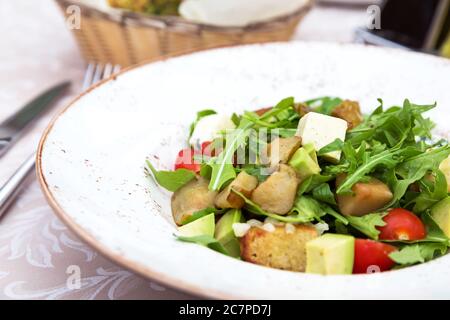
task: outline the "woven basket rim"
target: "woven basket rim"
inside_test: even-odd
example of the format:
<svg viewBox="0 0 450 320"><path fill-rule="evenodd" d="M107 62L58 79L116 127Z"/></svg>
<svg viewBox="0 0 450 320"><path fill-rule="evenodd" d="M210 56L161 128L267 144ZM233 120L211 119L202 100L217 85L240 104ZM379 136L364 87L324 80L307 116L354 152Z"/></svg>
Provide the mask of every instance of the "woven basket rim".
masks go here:
<svg viewBox="0 0 450 320"><path fill-rule="evenodd" d="M316 0L306 0L305 5L295 11L288 14L271 19L266 21L254 23L242 27L224 26L219 26L189 21L177 16L155 16L118 9L110 13L84 3L80 3L79 0L54 0L64 6L75 5L81 7L85 14L93 17L97 16L108 20L117 22L125 25L154 27L163 29L167 28L179 31L198 32L205 30L210 31L235 33L270 29L279 27L288 24L292 21L297 19L311 9Z"/></svg>

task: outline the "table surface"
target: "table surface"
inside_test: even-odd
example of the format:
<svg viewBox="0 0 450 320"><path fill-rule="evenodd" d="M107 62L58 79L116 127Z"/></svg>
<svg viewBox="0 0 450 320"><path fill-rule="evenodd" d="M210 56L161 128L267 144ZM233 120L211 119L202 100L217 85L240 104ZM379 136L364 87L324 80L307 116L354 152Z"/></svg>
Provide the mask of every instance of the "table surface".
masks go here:
<svg viewBox="0 0 450 320"><path fill-rule="evenodd" d="M55 216L43 197L36 179L33 177L6 215L0 221L0 299L190 299L194 297L137 276L103 257L81 241ZM85 66L72 36L65 26L65 22L54 2L50 0L38 1L17 0L0 2L0 30L4 30L0 55L0 122L45 88L65 79L72 79L73 84L69 93L33 125L27 133L0 161L0 184L4 183L26 157L35 150L41 134L53 115L69 101L80 89ZM342 8L327 6L314 8L297 30L293 39L348 42L353 40L353 29L364 24L366 17L365 8L348 7ZM72 268L80 272L80 288L73 288Z"/></svg>

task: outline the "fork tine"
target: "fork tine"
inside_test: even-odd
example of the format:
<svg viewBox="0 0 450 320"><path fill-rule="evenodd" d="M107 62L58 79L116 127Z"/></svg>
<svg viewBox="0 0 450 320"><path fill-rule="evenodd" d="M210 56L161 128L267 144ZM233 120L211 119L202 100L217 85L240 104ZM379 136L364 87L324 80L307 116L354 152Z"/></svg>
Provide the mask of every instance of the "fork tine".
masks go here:
<svg viewBox="0 0 450 320"><path fill-rule="evenodd" d="M114 74L118 73L121 69L121 66L118 64L117 64L114 66L113 73Z"/></svg>
<svg viewBox="0 0 450 320"><path fill-rule="evenodd" d="M82 86L82 89L85 90L88 88L89 88L93 81L93 77L95 70L95 64L93 63L89 63L86 70Z"/></svg>
<svg viewBox="0 0 450 320"><path fill-rule="evenodd" d="M98 82L102 79L103 71L103 65L100 63L99 62L96 66L94 76L92 80L92 85Z"/></svg>
<svg viewBox="0 0 450 320"><path fill-rule="evenodd" d="M108 62L105 66L103 74L103 79L107 79L108 78L112 75L113 71L113 65L109 63Z"/></svg>

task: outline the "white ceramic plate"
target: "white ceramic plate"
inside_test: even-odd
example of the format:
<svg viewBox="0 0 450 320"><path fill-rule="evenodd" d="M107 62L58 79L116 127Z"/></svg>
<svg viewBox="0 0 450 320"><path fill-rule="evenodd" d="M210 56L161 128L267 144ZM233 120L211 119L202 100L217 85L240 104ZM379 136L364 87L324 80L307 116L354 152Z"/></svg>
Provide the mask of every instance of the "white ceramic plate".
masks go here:
<svg viewBox="0 0 450 320"><path fill-rule="evenodd" d="M332 95L359 100L366 112L378 106L377 98L382 97L387 105L401 104L405 97L418 104L438 101L439 107L429 113L442 130L447 130L450 111L450 61L426 55L355 45L308 43L279 43L212 50L148 64L129 70L81 95L49 126L41 141L38 157L38 174L45 194L58 215L83 239L111 259L136 272L166 284L198 295L219 298L288 298L298 299L315 298L359 299L364 298L448 298L450 294L450 255L422 265L385 273L353 276L318 276L272 269L232 259L200 246L176 241L173 236L176 229L171 217L170 195L144 176L144 161L147 156L161 168L171 168L176 154L186 140L188 126L199 109L212 108L224 112L250 110L274 104L288 95L300 100L325 95Z"/></svg>

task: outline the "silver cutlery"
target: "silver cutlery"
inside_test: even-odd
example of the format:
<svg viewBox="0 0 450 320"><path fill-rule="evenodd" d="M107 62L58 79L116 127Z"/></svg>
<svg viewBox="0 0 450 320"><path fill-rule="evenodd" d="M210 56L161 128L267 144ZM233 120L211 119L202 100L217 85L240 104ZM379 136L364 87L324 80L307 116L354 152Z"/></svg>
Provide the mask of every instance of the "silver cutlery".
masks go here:
<svg viewBox="0 0 450 320"><path fill-rule="evenodd" d="M70 86L70 82L64 82L49 89L24 106L24 107L0 124L0 157L5 154L7 150L21 135L26 127L43 112L46 108L50 106L55 99L67 88Z"/></svg>
<svg viewBox="0 0 450 320"><path fill-rule="evenodd" d="M0 189L0 219L7 210L19 193L28 177L35 168L36 153L34 152L19 168L13 175ZM101 80L106 79L110 77L121 69L119 65L114 65L108 64L104 65L100 64L90 63L87 67L84 78L82 87L83 91ZM37 103L42 96L40 96L16 114L17 115L25 114L22 120L14 121L15 117L14 116L5 121L7 125L3 128L13 128L11 129L2 129L0 125L0 157L2 151L8 148L16 137L14 134L14 127L19 128L27 121L24 121L30 118L30 114L24 111L29 106L34 103ZM61 89L64 84L53 88L46 92L46 94L53 93L56 97L55 93L59 93L58 88L62 91ZM9 123L14 123L17 125L13 126L9 125ZM16 133L18 137L20 130L16 130ZM30 107L26 110L34 109ZM6 138L2 139L3 134ZM7 137L13 137L8 140ZM69 83L65 83L66 87ZM46 101L44 98L42 101Z"/></svg>

